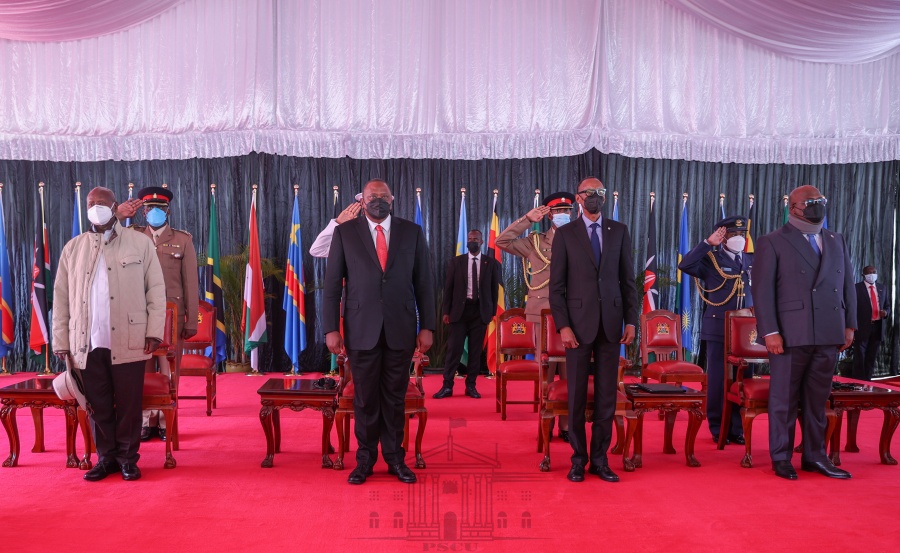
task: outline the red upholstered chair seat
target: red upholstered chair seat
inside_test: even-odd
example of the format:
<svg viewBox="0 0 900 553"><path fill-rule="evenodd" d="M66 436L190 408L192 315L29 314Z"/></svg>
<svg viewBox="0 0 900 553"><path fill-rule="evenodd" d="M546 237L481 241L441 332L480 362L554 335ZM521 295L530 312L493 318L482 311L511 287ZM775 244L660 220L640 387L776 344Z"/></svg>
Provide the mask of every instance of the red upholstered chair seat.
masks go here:
<svg viewBox="0 0 900 553"><path fill-rule="evenodd" d="M171 401L170 386L170 380L168 376L158 373L146 373L144 376L144 395L146 401L146 396L166 396L165 400L167 403Z"/></svg>
<svg viewBox="0 0 900 553"><path fill-rule="evenodd" d="M186 373L192 370L206 371L211 369L214 364L212 359L204 355L196 354L190 353L192 354L183 354L181 361L181 370L182 376L193 376Z"/></svg>
<svg viewBox="0 0 900 553"><path fill-rule="evenodd" d="M539 366L538 362L533 360L516 359L499 364L498 372L508 375L517 374L535 374L539 371Z"/></svg>
<svg viewBox="0 0 900 553"><path fill-rule="evenodd" d="M703 374L702 368L695 364L684 361L676 360L664 360L651 363L644 368L646 375L652 378L656 375L680 375Z"/></svg>
<svg viewBox="0 0 900 553"><path fill-rule="evenodd" d="M770 381L768 378L749 378L743 380L743 397L756 402L763 401L767 401L769 397ZM740 404L741 398L739 391L740 382L732 382L728 400Z"/></svg>
<svg viewBox="0 0 900 553"><path fill-rule="evenodd" d="M415 381L410 380L408 386L406 394L406 398L412 399L417 398L422 398L423 394L419 390L416 385ZM343 389L341 399L352 402L355 390L354 381L351 380Z"/></svg>

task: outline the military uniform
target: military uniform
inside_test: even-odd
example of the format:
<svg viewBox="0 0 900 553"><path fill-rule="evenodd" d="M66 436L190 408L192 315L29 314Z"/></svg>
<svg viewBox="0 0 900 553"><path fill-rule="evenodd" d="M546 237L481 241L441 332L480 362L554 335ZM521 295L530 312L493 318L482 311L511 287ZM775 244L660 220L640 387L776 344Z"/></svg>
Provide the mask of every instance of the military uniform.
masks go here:
<svg viewBox="0 0 900 553"><path fill-rule="evenodd" d="M724 404L724 352L725 312L753 306L750 290L750 273L753 261L753 253L740 252L741 262L737 262L734 254L725 250L724 245L714 249L705 239L684 256L678 267L683 272L702 281L702 289L709 292L703 294L705 310L702 320L700 338L706 342L706 359L708 383L707 417L709 428L714 437L719 435ZM746 231L746 219L739 217L731 217L717 223L716 228L725 227L727 232ZM727 430L729 438L743 436L740 409L733 409L730 426Z"/></svg>

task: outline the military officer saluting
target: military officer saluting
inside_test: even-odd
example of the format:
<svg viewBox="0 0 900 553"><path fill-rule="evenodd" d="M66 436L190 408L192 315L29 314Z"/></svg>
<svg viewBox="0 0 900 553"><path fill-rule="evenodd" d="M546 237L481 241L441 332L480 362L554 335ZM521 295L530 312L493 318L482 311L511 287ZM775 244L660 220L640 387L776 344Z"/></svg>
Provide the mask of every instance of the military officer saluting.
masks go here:
<svg viewBox="0 0 900 553"><path fill-rule="evenodd" d="M753 254L744 252L748 223L746 218L739 216L731 216L716 223L713 233L684 256L678 267L684 273L693 276L705 306L701 327L701 340L705 341L708 384L707 419L714 441L718 441L722 425L726 425L727 439L730 443L745 444L739 408L731 410L731 421L721 421L724 405L724 340L726 311L751 307L750 278Z"/></svg>
<svg viewBox="0 0 900 553"><path fill-rule="evenodd" d="M542 310L550 308L548 286L550 275L551 249L556 229L570 222L575 196L569 192L557 192L546 197L542 205L535 208L510 224L496 239L496 245L502 250L522 258L526 285L528 289L525 308L526 320L533 323L536 334L536 343L540 345L540 315ZM545 216L551 219L551 228L545 233L530 233L523 238L522 234L531 228L534 223L539 223ZM567 417L560 417L559 436L568 443L568 424ZM565 378L565 364L554 363L557 367L561 378ZM551 368L547 379L553 379L556 371Z"/></svg>
<svg viewBox="0 0 900 553"><path fill-rule="evenodd" d="M197 332L199 303L197 258L191 235L186 231L174 229L169 225L169 207L174 194L164 187L145 187L138 192L137 198L124 202L117 212L120 222L135 215L141 206L148 226L132 226L133 230L144 233L154 241L165 281L167 301L175 303L178 310L176 356L180 363L184 339L194 336ZM156 411L144 411L141 440L149 440L152 434L151 428L155 427L158 420L158 433L161 440L166 441L165 419ZM161 373L170 374L167 358L156 356L147 361L147 371L155 371L157 362Z"/></svg>

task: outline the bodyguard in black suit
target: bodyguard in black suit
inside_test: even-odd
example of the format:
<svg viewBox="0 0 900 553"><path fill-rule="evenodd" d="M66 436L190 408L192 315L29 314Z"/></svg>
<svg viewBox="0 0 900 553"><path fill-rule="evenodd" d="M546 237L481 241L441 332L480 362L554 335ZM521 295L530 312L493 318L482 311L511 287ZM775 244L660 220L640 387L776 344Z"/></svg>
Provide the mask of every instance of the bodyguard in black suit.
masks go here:
<svg viewBox="0 0 900 553"><path fill-rule="evenodd" d="M831 385L837 354L850 346L857 323L856 299L847 244L841 235L822 228L827 201L814 186L801 186L790 193L790 221L780 229L758 239L752 277L752 285L758 333L769 353L771 376L768 410L770 454L776 476L792 480L798 477L791 463L798 406L802 408L803 453L801 459L801 469L835 478L851 478L849 473L834 466L826 455L824 442L826 426L825 406L831 391Z"/></svg>
<svg viewBox="0 0 900 553"><path fill-rule="evenodd" d="M889 303L884 285L877 283L877 276L876 269L872 266L866 266L863 270L864 280L856 284L857 310L857 320L858 328L854 336L853 349L853 369L851 377L860 380L872 380L875 364L883 336L884 331L882 321L888 315Z"/></svg>
<svg viewBox="0 0 900 553"><path fill-rule="evenodd" d="M618 476L608 467L607 452L610 444L617 392L617 374L620 345L633 342L638 316L638 301L633 269L631 240L627 227L621 223L605 219L600 213L605 197L605 188L598 179L590 177L580 183L576 197L584 212L582 216L559 228L553 241L549 299L553 317L566 351L568 377L569 439L573 449L572 467L567 477L572 482L583 482L585 465L590 463L589 472L608 482L618 482ZM593 376L594 414L589 458L585 429L585 412L589 376Z"/></svg>
<svg viewBox="0 0 900 553"><path fill-rule="evenodd" d="M476 388L476 380L479 373L485 333L488 325L497 310L500 273L500 264L494 259L481 254L483 240L481 230L473 229L468 232L467 241L468 254L458 255L449 262L442 304L442 322L450 327L445 365L443 387L432 397L441 399L452 396L454 376L459 368L461 355L468 337L468 359L465 395L477 399L481 397Z"/></svg>
<svg viewBox="0 0 900 553"><path fill-rule="evenodd" d="M377 459L377 444L381 441L383 457L389 467L389 472L405 483L414 483L417 476L405 465L402 444L404 428L404 401L409 379L409 367L414 350L425 352L431 347L435 313L429 251L421 227L412 222L391 216L390 211L393 197L386 182L377 179L367 182L363 192L363 202L366 216L343 223L335 228L326 269L323 308L323 328L329 350L336 354L341 352L345 340L355 385L354 405L355 433L358 442L357 465L348 478L350 484L363 484ZM344 305L344 339L339 332L341 296L344 286L347 290ZM418 308L420 330L416 334Z"/></svg>
<svg viewBox="0 0 900 553"><path fill-rule="evenodd" d="M718 442L724 403L724 340L726 312L752 306L752 297L750 293L750 274L754 255L742 252L746 243L747 220L739 216L732 216L716 223L714 232L684 256L678 267L684 273L703 281L701 297L706 305L702 321L700 337L705 343L708 386L707 419L714 441ZM739 409L733 409L730 422L726 429L729 442L744 444L742 425Z"/></svg>

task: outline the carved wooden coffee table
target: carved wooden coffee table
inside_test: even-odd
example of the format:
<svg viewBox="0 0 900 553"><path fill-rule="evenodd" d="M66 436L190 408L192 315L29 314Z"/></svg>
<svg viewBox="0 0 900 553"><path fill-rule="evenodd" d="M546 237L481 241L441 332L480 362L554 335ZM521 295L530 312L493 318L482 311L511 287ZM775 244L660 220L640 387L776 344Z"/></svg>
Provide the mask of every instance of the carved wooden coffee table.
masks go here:
<svg viewBox="0 0 900 553"><path fill-rule="evenodd" d="M258 391L261 403L260 420L267 440L267 455L260 465L264 468L273 468L274 453L280 453L281 448L280 409L287 408L296 411L312 409L322 412L323 420L322 447L322 468L332 468L333 464L329 454L332 450L330 443L330 434L334 419L337 389L326 390L315 388L313 379L291 378L270 378Z"/></svg>
<svg viewBox="0 0 900 553"><path fill-rule="evenodd" d="M57 397L52 387L52 378L32 378L0 389L0 419L9 439L10 455L2 464L3 467L17 467L20 450L20 446L16 414L16 409L30 407L35 427L35 442L31 452L36 453L44 452L43 408L52 407L64 410L66 429L66 467L86 470L92 467L89 456L91 439L85 415L74 400L62 400ZM80 462L77 458L75 445L76 439L76 427L80 423L85 445L85 456Z"/></svg>
<svg viewBox="0 0 900 553"><path fill-rule="evenodd" d="M840 452L840 441L842 422L842 415L844 411L848 411L848 418L854 411L878 409L883 410L884 418L879 445L879 455L882 464L893 465L898 464L897 460L892 457L890 451L891 440L900 422L900 392L887 388L870 385L857 385L842 383L843 387L832 390L830 401L835 414L835 429L831 436L831 449L829 457L835 465L841 465ZM855 431L848 433L847 451L859 451L856 444Z"/></svg>
<svg viewBox="0 0 900 553"><path fill-rule="evenodd" d="M705 417L703 407L706 396L705 392L689 389L680 393L651 393L642 390L635 385L625 385L625 396L632 402L633 408L626 412L627 430L623 455L624 470L629 473L642 466L642 426L644 413L650 411L659 411L663 413L677 413L680 409L685 411L689 414L688 425L685 440L685 450L686 464L691 467L699 467L701 463L694 457L694 446L697 433ZM634 451L633 456L629 458L630 447L634 438Z"/></svg>

